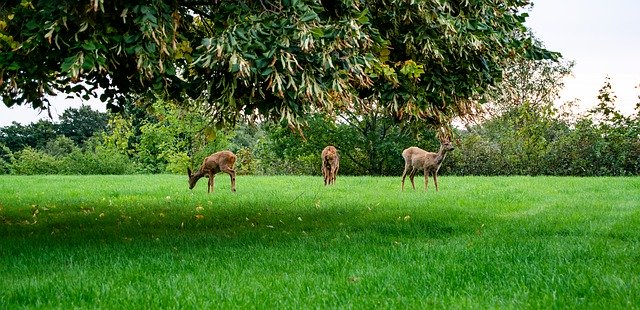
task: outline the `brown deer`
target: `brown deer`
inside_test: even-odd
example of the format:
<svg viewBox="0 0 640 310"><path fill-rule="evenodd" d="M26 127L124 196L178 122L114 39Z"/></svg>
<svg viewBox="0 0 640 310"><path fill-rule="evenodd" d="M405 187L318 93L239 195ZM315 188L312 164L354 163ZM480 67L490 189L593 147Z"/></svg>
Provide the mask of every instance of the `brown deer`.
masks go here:
<svg viewBox="0 0 640 310"><path fill-rule="evenodd" d="M402 190L404 190L404 183L407 173L411 170L409 177L411 181L413 189L415 190L414 177L418 170L424 170L424 177L425 191L427 191L428 178L430 173L433 175L436 191L438 191L438 186L437 177L438 171L445 157L447 152L453 150L454 148L453 144L448 140L441 140L441 145L438 153L428 152L417 147L409 147L402 152L402 155L405 161L405 166L402 178Z"/></svg>
<svg viewBox="0 0 640 310"><path fill-rule="evenodd" d="M321 155L322 157L322 173L324 178L324 182L325 186L327 185L334 184L335 182L339 166L339 156L335 147L330 145L324 148Z"/></svg>
<svg viewBox="0 0 640 310"><path fill-rule="evenodd" d="M236 175L234 168L237 156L230 151L219 151L205 158L199 170L192 174L192 172L188 167L187 169L189 180L189 189L193 189L200 178L204 176L208 177L208 193L214 191L214 179L216 174L220 172L224 172L229 174L231 178L231 191L234 192L236 191L235 183Z"/></svg>

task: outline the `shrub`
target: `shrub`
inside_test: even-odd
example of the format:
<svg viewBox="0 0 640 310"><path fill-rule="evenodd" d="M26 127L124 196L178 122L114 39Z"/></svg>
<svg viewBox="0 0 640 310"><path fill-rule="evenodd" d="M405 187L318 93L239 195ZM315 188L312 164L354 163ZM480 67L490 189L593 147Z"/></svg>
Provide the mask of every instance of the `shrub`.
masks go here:
<svg viewBox="0 0 640 310"><path fill-rule="evenodd" d="M78 149L76 143L71 139L65 136L59 136L55 139L47 142L44 148L44 150L47 154L58 157L67 155Z"/></svg>
<svg viewBox="0 0 640 310"><path fill-rule="evenodd" d="M49 174L59 174L61 170L61 163L59 159L44 152L36 150L30 147L24 149L15 153L12 161L9 166L12 174L26 175Z"/></svg>
<svg viewBox="0 0 640 310"><path fill-rule="evenodd" d="M186 167L189 167L190 159L186 152L176 152L172 153L163 154L167 162L166 168L165 168L167 172L181 174L186 173Z"/></svg>
<svg viewBox="0 0 640 310"><path fill-rule="evenodd" d="M59 173L66 174L97 175L113 175L130 174L135 172L137 167L127 156L116 152L111 152L104 148L99 147L92 151L83 151L77 150L66 156L61 159L61 166L65 168Z"/></svg>
<svg viewBox="0 0 640 310"><path fill-rule="evenodd" d="M244 147L237 151L236 172L241 175L251 175L257 173L260 162L254 155L251 149L247 147Z"/></svg>
<svg viewBox="0 0 640 310"><path fill-rule="evenodd" d="M6 146L2 144L0 144L0 174L9 174L10 172L10 165L12 158L13 160L13 155L10 149Z"/></svg>

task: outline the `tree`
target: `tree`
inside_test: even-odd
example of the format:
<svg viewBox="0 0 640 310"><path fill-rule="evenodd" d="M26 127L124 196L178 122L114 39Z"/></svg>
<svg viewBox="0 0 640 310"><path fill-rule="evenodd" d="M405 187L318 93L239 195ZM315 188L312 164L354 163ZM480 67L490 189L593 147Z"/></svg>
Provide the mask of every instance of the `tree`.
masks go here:
<svg viewBox="0 0 640 310"><path fill-rule="evenodd" d="M380 104L372 102L363 102L358 110L346 110L340 114L333 139L340 148L343 157L348 158L358 169L362 174L373 175L393 175L401 173L403 161L400 153L404 148L418 144L422 147L431 140L435 140L429 129L418 125L398 126L396 119L385 113L385 109Z"/></svg>
<svg viewBox="0 0 640 310"><path fill-rule="evenodd" d="M228 138L224 132L216 130L204 116L198 111L187 111L163 100L157 100L145 107L135 106L128 107L123 114L114 114L109 121L109 131L103 135L104 146L122 154L126 154L139 163L143 171L148 173L169 172L185 172L187 167L194 167L200 165L203 159L207 156L226 147L228 143Z"/></svg>
<svg viewBox="0 0 640 310"><path fill-rule="evenodd" d="M25 126L13 121L12 125L0 129L0 142L10 149L12 152L16 152L25 148L28 147L39 149L44 148L48 142L54 139L58 134L57 124L55 124L47 120L40 120Z"/></svg>
<svg viewBox="0 0 640 310"><path fill-rule="evenodd" d="M363 111L356 113L344 113L336 121L326 115L320 114L311 115L304 120L307 125L303 128L304 137L278 124L265 127L266 136L259 145L257 156L262 162L263 172L268 174L277 173L300 174L319 174L321 161L320 152L328 145L333 145L338 149L340 156L340 174L351 175L398 175L402 173L403 161L401 153L404 148L415 145L428 149L437 149L438 143L433 132L424 128L399 127L391 117L385 115L374 105L370 105L369 111Z"/></svg>
<svg viewBox="0 0 640 310"><path fill-rule="evenodd" d="M80 146L82 146L84 142L96 134L106 130L107 126L108 115L105 113L93 110L88 105L83 105L78 108L69 108L64 111L60 117L58 128L59 134L66 136Z"/></svg>
<svg viewBox="0 0 640 310"><path fill-rule="evenodd" d="M553 105L556 100L560 98L560 92L564 86L564 78L570 75L574 65L574 61L560 60L544 60L516 59L510 61L504 72L504 77L502 81L496 85L492 87L485 93L484 98L489 103L483 107L489 113L484 117L490 117L499 115L505 113L514 108L524 104L528 104L535 108L544 108L549 105Z"/></svg>
<svg viewBox="0 0 640 310"><path fill-rule="evenodd" d="M176 98L187 105L187 98L205 102L209 108L209 114L219 124L234 122L241 115L273 116L286 120L289 125L297 124L297 118L316 111L331 112L373 100L400 119L421 119L433 124L447 124L452 117L469 113L479 96L501 79L503 70L513 58L554 59L560 55L543 49L526 33L524 25L528 0L499 1L481 0L455 1L353 0L290 0L270 1L254 0L232 1L159 0L123 1L82 0L70 1L10 0L0 7L0 91L6 106L30 104L35 108L46 108L49 104L45 95L57 93L73 94L85 97L98 96L112 109L122 108L131 96Z"/></svg>

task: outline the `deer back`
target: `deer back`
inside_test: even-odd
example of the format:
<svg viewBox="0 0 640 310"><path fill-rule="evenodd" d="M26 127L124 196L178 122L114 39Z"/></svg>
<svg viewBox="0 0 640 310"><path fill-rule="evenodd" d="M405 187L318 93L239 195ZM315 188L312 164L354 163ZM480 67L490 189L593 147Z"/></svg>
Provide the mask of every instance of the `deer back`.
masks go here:
<svg viewBox="0 0 640 310"><path fill-rule="evenodd" d="M206 171L210 171L219 172L226 168L233 168L235 164L236 160L236 155L229 151L221 151L211 155L206 158L203 163L203 169Z"/></svg>
<svg viewBox="0 0 640 310"><path fill-rule="evenodd" d="M337 149L333 146L328 146L323 149L322 154L323 162L326 164L331 164L335 163L338 159Z"/></svg>
<svg viewBox="0 0 640 310"><path fill-rule="evenodd" d="M410 164L412 168L420 169L424 169L436 164L435 161L436 161L437 153L429 152L424 150L417 147L411 147L406 149L401 153L405 161L405 165Z"/></svg>

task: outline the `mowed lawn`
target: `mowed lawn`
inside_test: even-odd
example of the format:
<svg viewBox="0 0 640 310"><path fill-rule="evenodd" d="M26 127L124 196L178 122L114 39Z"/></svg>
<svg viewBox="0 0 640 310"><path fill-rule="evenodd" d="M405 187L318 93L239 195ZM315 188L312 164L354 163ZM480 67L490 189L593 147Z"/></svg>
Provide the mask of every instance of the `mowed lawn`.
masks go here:
<svg viewBox="0 0 640 310"><path fill-rule="evenodd" d="M64 308L147 309L151 308L354 309L496 308L631 309L640 307L640 178L500 177L440 177L440 192L436 192L431 180L429 191L424 193L422 177L416 178L418 190L400 190L400 177L338 177L336 186L324 187L321 177L271 176L237 176L237 193L231 193L228 174L216 176L216 193L206 194L206 177L190 192L185 175L83 176L0 176L0 309L31 308Z"/></svg>

